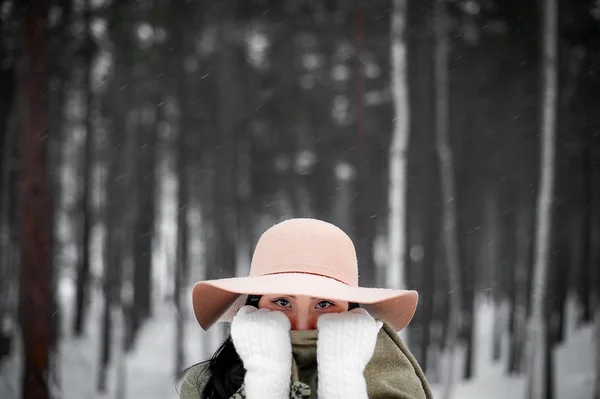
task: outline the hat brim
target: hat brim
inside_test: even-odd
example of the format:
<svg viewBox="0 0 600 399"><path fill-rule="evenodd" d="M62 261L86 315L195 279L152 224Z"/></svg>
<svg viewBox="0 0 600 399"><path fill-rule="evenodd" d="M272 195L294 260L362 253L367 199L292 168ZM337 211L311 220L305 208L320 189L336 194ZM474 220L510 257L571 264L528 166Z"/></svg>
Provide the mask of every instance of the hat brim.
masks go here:
<svg viewBox="0 0 600 399"><path fill-rule="evenodd" d="M396 331L400 331L408 325L414 315L418 300L418 295L416 291L358 287L350 286L334 279L318 275L302 273L280 273L275 274L202 281L196 283L193 289L193 307L196 318L203 329L207 330L216 322L230 322L241 307L245 305L247 295L304 295L318 298L357 303L367 310L373 317L388 322Z"/></svg>

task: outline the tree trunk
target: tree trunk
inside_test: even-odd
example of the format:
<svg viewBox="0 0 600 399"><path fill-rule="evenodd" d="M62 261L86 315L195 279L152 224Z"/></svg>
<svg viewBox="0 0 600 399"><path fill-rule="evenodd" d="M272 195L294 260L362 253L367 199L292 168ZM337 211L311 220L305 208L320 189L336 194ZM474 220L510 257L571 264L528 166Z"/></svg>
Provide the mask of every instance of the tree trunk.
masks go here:
<svg viewBox="0 0 600 399"><path fill-rule="evenodd" d="M582 232L581 233L581 262L578 275L579 281L577 292L580 299L581 309L580 323L588 323L592 321L592 306L591 299L592 295L591 291L593 279L592 267L594 267L591 261L592 249L592 223L594 223L593 214L592 191L593 177L592 167L591 150L589 144L584 142L581 146L583 154L581 158L582 165L583 183L583 203L581 221Z"/></svg>
<svg viewBox="0 0 600 399"><path fill-rule="evenodd" d="M6 82L7 88L1 91L0 104L0 128L3 132L0 136L0 282L0 363L4 357L9 355L12 346L13 332L8 325L15 323L16 314L12 292L14 290L13 277L17 265L11 259L12 250L10 239L10 198L12 194L11 173L13 166L16 135L16 129L10 126L9 120L13 119L14 111L12 106L15 95L14 88L15 84L14 68L11 67L0 71L0 81Z"/></svg>
<svg viewBox="0 0 600 399"><path fill-rule="evenodd" d="M356 70L356 98L356 133L355 166L356 176L354 187L355 194L352 207L353 208L354 236L358 259L359 269L362 284L372 286L376 284L376 268L374 256L375 220L371 216L370 183L369 179L370 173L369 150L365 122L365 81L363 59L365 52L365 12L364 1L360 0L354 13L356 29Z"/></svg>
<svg viewBox="0 0 600 399"><path fill-rule="evenodd" d="M239 182L238 189L236 193L237 201L237 229L238 233L237 248L238 269L235 275L248 275L253 251L255 246L255 240L253 232L254 222L252 202L253 204L253 189L251 185L251 175L252 161L249 138L245 135L239 138L237 145L237 173L239 177ZM289 195L294 196L293 192Z"/></svg>
<svg viewBox="0 0 600 399"><path fill-rule="evenodd" d="M406 234L406 247L403 261L406 283L420 292L419 310L414 319L422 324L419 335L417 325L408 328L407 342L420 350L419 362L431 378L437 378L439 367L438 357L442 332L441 320L444 313L441 307L439 291L445 291L447 286L443 262L439 262L439 235L440 219L439 212L437 159L432 147L434 136L434 122L432 116L434 109L434 90L432 56L433 41L431 35L432 20L431 3L425 5L407 1L405 21L407 31L420 33L403 36L407 47L406 64L411 81L407 86L410 106L408 118L410 132L407 146L411 149L405 153L407 159L406 188L406 209L413 210L406 213L406 227L401 229L400 233ZM390 73L395 73L393 64Z"/></svg>
<svg viewBox="0 0 600 399"><path fill-rule="evenodd" d="M189 151L190 141L190 135L188 131L190 118L189 91L186 80L187 73L184 67L184 60L187 53L186 30L184 25L180 20L180 24L173 37L174 57L178 58L179 76L175 76L176 93L180 115L179 120L172 120L172 124L177 126L178 132L177 141L176 170L178 182L177 205L177 219L174 297L175 305L175 365L174 374L178 375L183 369L185 362L184 340L185 318L184 304L187 299L185 287L189 274L189 245L190 241L189 220L190 186L189 163L192 157ZM180 15L186 20L183 13L185 5L173 1L172 6L179 7L179 11L174 15Z"/></svg>
<svg viewBox="0 0 600 399"><path fill-rule="evenodd" d="M507 291L510 309L509 314L509 324L508 329L511 339L514 335L516 330L516 318L517 294L518 286L516 283L517 265L516 261L509 264L504 264L501 268L506 269L507 275L507 283L505 287ZM511 228L506 230L508 230L504 240L511 241L510 245L515 246L516 242L512 237L516 233L517 225L516 221L517 207L516 201L513 201L511 205L512 210L509 215L505 215L503 219L513 219L508 223Z"/></svg>
<svg viewBox="0 0 600 399"><path fill-rule="evenodd" d="M55 302L53 298L52 237L51 219L52 209L47 158L47 105L45 100L46 86L46 33L45 29L48 9L48 3L43 1L24 3L22 9L22 33L20 71L18 78L20 130L20 161L19 188L21 260L20 281L20 320L24 349L22 391L22 399L42 399L51 397L51 388L49 384L50 365L54 340L53 315Z"/></svg>
<svg viewBox="0 0 600 399"><path fill-rule="evenodd" d="M474 262L470 262L467 266L468 270L466 271L467 277L467 281L465 281L466 296L465 311L466 314L462 323L465 338L466 356L463 373L463 379L468 380L472 378L475 372L474 365L476 354L475 336L476 332L475 328L477 324L476 291L477 282L476 270L477 264ZM474 245L468 248L470 255L466 255L473 257L476 250ZM465 239L474 241L472 237L466 237Z"/></svg>
<svg viewBox="0 0 600 399"><path fill-rule="evenodd" d="M61 1L54 4L55 15L60 15L59 19L47 29L48 47L46 54L53 54L52 58L48 60L47 72L48 76L48 91L46 95L48 106L48 130L49 134L48 151L48 167L50 172L51 198L53 205L52 218L62 218L66 213L61 200L66 182L62 179L61 172L63 168L62 154L66 141L64 131L66 116L67 82L73 71L71 65L67 65L71 59L68 48L64 43L72 39L71 30L72 26L73 4L69 1ZM65 253L59 234L61 222L53 222L52 244L54 254ZM61 309L57 302L53 317L53 321L55 330L54 345L57 346L60 339L60 332L63 326ZM60 361L59 356L55 356L53 362L50 367L53 371L51 379L56 380L60 386ZM56 288L60 278L60 273L55 273L53 283Z"/></svg>
<svg viewBox="0 0 600 399"><path fill-rule="evenodd" d="M135 282L134 278L136 262L135 257L136 226L140 217L140 187L138 183L139 153L141 132L140 127L142 115L140 94L134 90L130 92L126 91L124 95L131 94L132 110L126 112L126 124L124 130L123 147L123 178L124 188L122 200L121 232L123 236L122 243L121 283L125 289L119 293L120 306L124 312L122 322L125 329L125 349L128 353L134 349L136 333L134 298L135 292ZM126 75L127 82L135 77Z"/></svg>
<svg viewBox="0 0 600 399"><path fill-rule="evenodd" d="M106 232L103 250L103 283L104 305L102 311L102 334L100 342L100 352L97 387L99 392L106 393L108 386L108 369L112 359L111 348L114 342L115 321L114 314L121 310L120 296L122 284L122 268L124 247L122 206L124 202L124 182L122 177L124 173L124 138L126 130L126 125L124 112L126 108L122 102L122 93L117 89L123 86L125 76L121 66L115 73L109 95L102 99L102 115L106 118L112 116L113 125L107 128L106 148L108 153L106 188L106 201L103 208L103 218ZM117 8L114 12L120 12Z"/></svg>
<svg viewBox="0 0 600 399"><path fill-rule="evenodd" d="M600 399L600 269L598 265L600 261L600 206L597 206L600 202L600 138L596 135L594 140L590 140L589 146L593 148L592 152L592 156L595 161L594 165L590 165L591 170L589 173L590 184L596 183L592 186L590 195L591 199L590 204L597 204L592 211L592 215L593 225L590 232L595 244L594 251L591 255L591 265L597 265L593 269L595 299L594 303L595 313L594 317L595 347L595 370L594 399Z"/></svg>
<svg viewBox="0 0 600 399"><path fill-rule="evenodd" d="M532 239L532 218L531 211L528 203L522 200L517 209L517 228L515 238L517 242L517 254L515 272L515 281L511 283L516 285L516 295L515 302L511 316L513 319L514 329L511 339L509 352L508 369L508 374L517 374L523 372L523 349L526 333L527 311L526 312L528 294L527 287L528 272L530 261L530 255Z"/></svg>
<svg viewBox="0 0 600 399"><path fill-rule="evenodd" d="M549 366L548 352L546 348L548 337L545 322L547 316L547 286L551 239L552 213L552 199L554 192L557 100L558 96L557 56L558 48L557 42L558 30L558 5L556 0L544 0L543 5L543 25L542 32L543 38L542 55L543 81L541 97L542 101L541 110L542 114L541 141L542 152L540 168L540 186L537 202L537 223L533 285L531 293L532 311L530 318L527 353L528 357L527 366L527 397L533 399L547 399L550 393L548 390L546 370Z"/></svg>
<svg viewBox="0 0 600 399"><path fill-rule="evenodd" d="M421 353L421 365L425 373L429 365L428 360L432 341L431 332L435 314L434 301L437 288L436 279L431 277L436 275L436 245L438 241L436 236L438 232L436 228L437 213L432 211L431 206L427 206L422 208L423 231L420 255L421 255L422 277L421 291L422 301L420 309L422 324ZM436 190L431 190L434 180L430 172L424 182L424 190L427 194L425 198L429 196L431 192ZM420 266L416 261L416 266Z"/></svg>
<svg viewBox="0 0 600 399"><path fill-rule="evenodd" d="M2 82L2 90L0 90L0 154L4 154L7 142L7 137L9 133L9 119L13 111L13 104L15 97L15 92L16 74L15 63L11 61L11 55L8 50L6 45L0 47L0 82ZM6 36L10 31L4 20L0 20L0 29ZM0 166L0 176L4 174L4 161ZM1 196L5 191L0 191ZM4 189L3 186L0 190Z"/></svg>
<svg viewBox="0 0 600 399"><path fill-rule="evenodd" d="M222 45L222 49L218 59L220 70L217 86L217 116L218 130L217 145L215 153L215 192L214 201L215 211L213 215L215 231L217 240L216 245L217 264L218 270L212 270L220 277L231 277L235 274L236 264L237 210L235 209L238 180L237 172L236 139L238 123L230 113L231 109L241 109L244 105L239 100L240 83L239 66L240 61L233 35L236 29L233 12L238 6L238 0L229 0L228 5L228 10L220 16L219 37Z"/></svg>
<svg viewBox="0 0 600 399"><path fill-rule="evenodd" d="M152 245L154 237L155 209L155 182L156 148L157 134L155 126L157 125L156 107L155 103L148 103L143 106L141 120L137 127L139 140L137 144L138 164L136 187L138 187L138 200L136 205L138 209L138 216L135 221L134 232L134 263L133 310L132 319L134 336L136 335L143 322L151 316L152 269L153 269Z"/></svg>
<svg viewBox="0 0 600 399"><path fill-rule="evenodd" d="M407 192L407 150L409 142L410 127L409 116L408 75L406 33L407 4L406 0L394 0L394 7L392 13L391 41L392 63L392 77L395 115L394 120L394 130L392 134L392 143L390 147L390 166L389 205L390 214L388 223L389 231L388 235L389 261L386 280L388 287L396 289L406 288L405 274L406 242L407 228L406 224Z"/></svg>
<svg viewBox="0 0 600 399"><path fill-rule="evenodd" d="M143 323L152 316L153 273L155 266L153 260L153 245L155 237L156 201L156 181L158 128L163 121L159 106L160 100L159 85L152 77L160 75L164 67L151 55L161 53L162 47L154 40L152 49L148 52L140 51L140 61L144 66L144 74L138 78L141 98L141 119L138 124L137 129L139 139L137 149L139 154L136 185L139 193L137 204L139 212L134 228L134 239L133 302L132 323L134 340ZM142 17L155 27L160 26L168 14L167 8L169 5L167 1L155 1L144 7L142 2L137 9L141 9Z"/></svg>
<svg viewBox="0 0 600 399"><path fill-rule="evenodd" d="M118 128L109 133L108 146L112 159L108 166L107 191L107 199L104 210L104 216L106 228L105 244L103 254L103 282L104 302L102 324L102 336L100 342L100 362L98 378L98 391L106 394L108 383L108 368L112 358L111 348L115 340L115 313L123 311L120 297L123 273L122 269L123 257L123 236L116 233L123 230L122 216L119 211L122 204L123 187L120 176L123 172L123 146L117 136L124 131L124 124L117 122ZM116 115L116 120L122 119L122 115ZM116 327L126 328L122 324ZM121 347L120 341L117 347Z"/></svg>
<svg viewBox="0 0 600 399"><path fill-rule="evenodd" d="M174 295L176 312L175 363L175 374L180 373L185 362L183 336L184 338L184 300L185 288L184 283L187 279L189 267L188 251L189 239L188 219L189 185L187 162L188 157L187 150L187 137L184 126L180 125L178 144L177 164L178 186L177 241L175 281L175 290ZM178 93L182 96L186 91ZM180 97L181 101L186 97Z"/></svg>
<svg viewBox="0 0 600 399"><path fill-rule="evenodd" d="M100 347L100 366L98 370L97 390L101 393L107 393L108 377L108 366L110 362L111 354L111 339L113 328L113 319L111 314L110 283L105 275L104 290L104 304L102 316Z"/></svg>
<svg viewBox="0 0 600 399"><path fill-rule="evenodd" d="M549 309L549 318L555 322L551 322L550 331L554 343L563 343L565 332L566 303L569 285L569 275L570 261L569 257L570 253L569 248L568 237L569 227L561 230L560 225L555 223L554 235L555 249L553 258L551 262L552 275L554 280L552 285L553 295L547 294L551 298L555 298L552 303L552 309ZM557 213L554 219L560 219Z"/></svg>
<svg viewBox="0 0 600 399"><path fill-rule="evenodd" d="M126 399L126 393L127 372L126 363L126 348L128 345L126 321L125 319L126 315L122 304L113 306L111 313L111 317L113 321L114 340L113 340L115 347L115 356L114 367L116 368L115 399Z"/></svg>
<svg viewBox="0 0 600 399"><path fill-rule="evenodd" d="M481 226L483 213L481 203L484 201L476 201L478 191L484 186L473 170L471 173L463 172L463 184L458 185L458 189L465 192L464 203L460 205L462 209L463 227L460 241L463 245L460 254L460 259L462 260L461 279L463 289L461 303L463 310L460 330L465 346L465 362L462 377L466 380L471 379L475 372L476 345L475 344L477 317L476 303L478 284L479 251L481 250L482 232L477 226ZM468 168L475 162L474 155L467 156L475 151L470 148L475 140L467 135L467 140L471 143L463 161L463 165Z"/></svg>
<svg viewBox="0 0 600 399"><path fill-rule="evenodd" d="M92 40L91 0L86 0L85 7L85 41L84 46L86 50L86 56L84 72L85 74L84 82L86 103L85 108L85 127L86 133L82 175L83 185L81 203L82 233L81 250L77 272L76 304L74 330L75 336L81 336L84 331L87 304L89 297L90 269L90 244L92 224L91 217L92 213L91 198L91 184L92 147L94 139L93 130L93 120L92 109L93 103L92 80L93 56L90 45Z"/></svg>
<svg viewBox="0 0 600 399"><path fill-rule="evenodd" d="M590 231L591 239L593 244L591 249L590 260L594 285L593 289L594 297L593 307L595 308L594 321L595 349L595 371L593 399L600 399L600 267L597 266L600 264L600 138L597 134L593 134L591 129L587 131L588 139L586 146L590 151L590 157L593 163L588 164L589 170L587 172L590 186L590 200L589 202L592 207L591 212L591 221L592 225ZM593 92L598 94L598 80L596 80L596 84ZM593 102L587 104L593 104Z"/></svg>
<svg viewBox="0 0 600 399"><path fill-rule="evenodd" d="M10 119L10 124L8 130L9 143L6 149L6 153L10 155L6 159L7 165L11 165L6 171L5 176L7 180L6 207L7 212L6 217L7 230L5 238L7 242L7 252L2 254L6 256L7 265L10 265L9 272L9 282L19 281L20 262L20 230L19 225L20 221L19 212L19 164L20 160L19 151L19 128L20 122L18 112L18 104L15 104L15 111ZM18 324L19 312L19 289L12 284L9 294L9 298L11 302L12 313L14 325Z"/></svg>
<svg viewBox="0 0 600 399"><path fill-rule="evenodd" d="M554 343L554 339L548 339L544 348L545 356L548 360L548 364L544 371L545 375L544 375L546 395L546 399L553 399L555 396L554 391L555 393L554 385L555 387L554 377L555 363L553 355ZM550 321L550 317L547 317L545 325L546 334L549 338L553 336L552 331L552 327Z"/></svg>
<svg viewBox="0 0 600 399"><path fill-rule="evenodd" d="M451 398L454 381L454 364L459 332L461 324L461 297L462 289L457 230L455 170L449 132L449 69L448 65L450 49L446 5L445 0L436 0L434 4L434 11L435 47L434 51L435 77L435 115L436 149L440 174L442 205L442 237L445 259L448 270L449 283L450 303L446 350L449 359L445 377L444 398Z"/></svg>
<svg viewBox="0 0 600 399"><path fill-rule="evenodd" d="M5 136L8 134L8 124L12 109L12 105L15 94L15 68L9 67L4 69L0 69L0 81L3 82L3 87L0 93L0 128L2 129L2 133L0 137L0 153L2 153L6 142ZM2 53L0 53L0 61L6 62L2 57Z"/></svg>
<svg viewBox="0 0 600 399"><path fill-rule="evenodd" d="M2 90L0 90L0 128L2 132L0 135L0 154L4 154L8 141L7 139L10 132L9 125L9 119L13 110L13 103L15 96L15 70L12 65L8 67L0 67L0 82L2 82L3 86ZM0 49L0 62L7 63L5 58L4 49ZM0 165L0 175L5 175L5 163L3 157L3 161ZM4 191L0 191L0 195L4 194ZM0 190L4 190L3 186Z"/></svg>
<svg viewBox="0 0 600 399"><path fill-rule="evenodd" d="M596 305L595 318L595 330L594 328L595 336L595 369L594 388L593 399L600 399L600 306ZM595 282L600 286L600 281Z"/></svg>

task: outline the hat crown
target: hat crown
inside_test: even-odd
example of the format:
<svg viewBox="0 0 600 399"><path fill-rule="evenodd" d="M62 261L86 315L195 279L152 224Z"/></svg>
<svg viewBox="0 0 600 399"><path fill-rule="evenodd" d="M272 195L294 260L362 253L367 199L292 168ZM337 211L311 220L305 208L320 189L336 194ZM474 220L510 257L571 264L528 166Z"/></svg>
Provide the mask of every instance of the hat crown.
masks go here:
<svg viewBox="0 0 600 399"><path fill-rule="evenodd" d="M280 223L265 231L259 240L253 255L251 266L250 275L255 276L282 273L304 273L321 275L335 279L351 286L358 286L358 268L355 248L349 236L339 228L329 223L319 220L305 218L307 219L291 219Z"/></svg>

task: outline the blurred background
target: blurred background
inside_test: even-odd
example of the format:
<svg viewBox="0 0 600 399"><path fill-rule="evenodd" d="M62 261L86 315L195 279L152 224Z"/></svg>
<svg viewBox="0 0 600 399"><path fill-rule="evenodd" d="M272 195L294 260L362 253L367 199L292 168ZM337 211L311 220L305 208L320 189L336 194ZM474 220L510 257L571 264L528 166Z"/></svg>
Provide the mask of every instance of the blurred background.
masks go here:
<svg viewBox="0 0 600 399"><path fill-rule="evenodd" d="M337 224L351 235L358 250L361 285L417 289L421 299L415 318L403 336L432 383L436 397L600 399L600 1L587 0L0 0L0 398L176 398L175 376L185 368L209 357L226 333L226 326L203 333L191 311L191 286L199 279L247 275L253 247L261 233L272 224L290 217L315 217Z"/></svg>

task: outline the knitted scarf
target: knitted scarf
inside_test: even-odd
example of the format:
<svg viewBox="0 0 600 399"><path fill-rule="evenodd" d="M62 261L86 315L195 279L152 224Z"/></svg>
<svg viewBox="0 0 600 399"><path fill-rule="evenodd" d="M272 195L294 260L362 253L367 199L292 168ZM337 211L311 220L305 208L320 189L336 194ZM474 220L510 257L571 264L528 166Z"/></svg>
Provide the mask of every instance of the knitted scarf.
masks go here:
<svg viewBox="0 0 600 399"><path fill-rule="evenodd" d="M397 333L385 322L379 333L374 353L364 372L367 385L368 397L372 399L432 399L432 394L423 372L411 353L401 340ZM310 331L290 331L292 345L293 357L292 381L299 381L310 386L310 399L317 399L317 330Z"/></svg>

